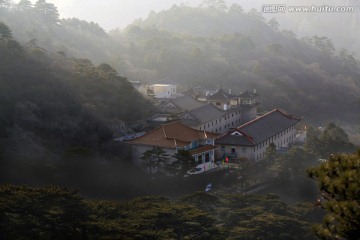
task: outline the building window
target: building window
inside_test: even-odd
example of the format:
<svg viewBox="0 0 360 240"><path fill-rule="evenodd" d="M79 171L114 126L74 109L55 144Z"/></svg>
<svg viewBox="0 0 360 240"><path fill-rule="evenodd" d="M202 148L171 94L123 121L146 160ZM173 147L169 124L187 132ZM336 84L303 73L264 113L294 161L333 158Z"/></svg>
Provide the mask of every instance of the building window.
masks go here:
<svg viewBox="0 0 360 240"><path fill-rule="evenodd" d="M205 162L209 162L210 160L210 154L209 153L205 153Z"/></svg>
<svg viewBox="0 0 360 240"><path fill-rule="evenodd" d="M245 153L246 153L246 147L242 147L242 152Z"/></svg>
<svg viewBox="0 0 360 240"><path fill-rule="evenodd" d="M198 155L198 164L202 164L203 163L202 154Z"/></svg>

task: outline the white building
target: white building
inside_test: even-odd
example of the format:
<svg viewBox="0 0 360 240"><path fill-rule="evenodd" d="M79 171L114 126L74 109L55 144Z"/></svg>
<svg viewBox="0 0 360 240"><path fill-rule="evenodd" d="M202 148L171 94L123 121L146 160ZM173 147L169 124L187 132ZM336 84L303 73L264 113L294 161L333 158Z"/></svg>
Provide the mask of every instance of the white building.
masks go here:
<svg viewBox="0 0 360 240"><path fill-rule="evenodd" d="M176 160L173 157L178 150L188 150L198 165L206 164L206 171L210 170L218 166L214 163L215 157L215 152L216 146L214 146L214 141L218 134L193 129L178 122L172 122L170 123L164 124L148 132L142 136L126 142L132 145L132 159L135 165L141 166L143 161L142 158L143 154L148 150L158 147L164 150L170 158L169 162Z"/></svg>
<svg viewBox="0 0 360 240"><path fill-rule="evenodd" d="M227 157L234 161L238 161L242 159L246 159L257 162L263 159L267 148L271 143L274 143L277 149L288 147L295 142L296 134L295 126L301 119L287 114L275 108L274 110L258 118L244 124L216 139L215 143L218 148L218 156L216 157L223 159Z"/></svg>
<svg viewBox="0 0 360 240"><path fill-rule="evenodd" d="M235 128L240 125L256 118L257 110L259 104L256 100L257 94L246 91L238 96L232 95L227 93L221 88L207 99L208 104L203 105L184 112L180 117L181 122L198 130L205 130L214 133L225 133Z"/></svg>
<svg viewBox="0 0 360 240"><path fill-rule="evenodd" d="M150 86L149 84L149 89L153 91L154 95L155 98L162 99L175 98L176 96L176 85L174 84L151 84Z"/></svg>

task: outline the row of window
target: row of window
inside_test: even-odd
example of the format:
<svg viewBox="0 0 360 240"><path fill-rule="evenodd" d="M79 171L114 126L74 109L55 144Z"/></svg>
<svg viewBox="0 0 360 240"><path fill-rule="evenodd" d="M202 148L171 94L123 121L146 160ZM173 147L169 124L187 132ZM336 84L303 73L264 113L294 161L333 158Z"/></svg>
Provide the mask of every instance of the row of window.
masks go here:
<svg viewBox="0 0 360 240"><path fill-rule="evenodd" d="M221 117L220 119L216 119L216 120L203 125L203 127L200 127L199 130L204 130L209 129L209 128L214 126L214 124L217 125L215 124L221 123ZM240 124L240 119L236 119L236 120L224 126L224 129L230 128L231 126L234 127L236 123L237 124ZM224 120L230 119L230 115L232 117L239 115L240 115L240 111L224 116ZM218 127L220 128L215 129L215 132L221 132L222 128L223 127ZM211 131L214 132L214 130Z"/></svg>
<svg viewBox="0 0 360 240"><path fill-rule="evenodd" d="M268 147L269 144L274 142L276 139L281 137L285 135L296 128L294 126L293 127L292 125L291 127L275 135L254 147L254 152L257 152L255 151L265 148L263 147ZM283 145L285 145L291 142L296 138L295 133L291 135L287 137L287 138L280 142L278 142L276 147L279 148ZM265 153L260 153L260 154L256 156L256 160L261 160L264 154Z"/></svg>

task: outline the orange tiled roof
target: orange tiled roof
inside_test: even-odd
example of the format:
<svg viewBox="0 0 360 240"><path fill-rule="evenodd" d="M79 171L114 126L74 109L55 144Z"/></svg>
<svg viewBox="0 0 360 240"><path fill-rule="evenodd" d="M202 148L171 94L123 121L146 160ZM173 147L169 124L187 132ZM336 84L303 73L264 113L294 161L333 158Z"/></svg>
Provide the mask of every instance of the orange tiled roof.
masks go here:
<svg viewBox="0 0 360 240"><path fill-rule="evenodd" d="M218 148L215 146L210 145L207 145L200 147L189 151L189 152L192 156L196 155L200 153L207 152L209 151Z"/></svg>
<svg viewBox="0 0 360 240"><path fill-rule="evenodd" d="M128 143L133 144L153 146L163 147L168 148L183 147L191 143L192 141L206 138L213 139L218 135L216 134L191 128L178 122L171 122L173 123L164 124L148 132L142 136L132 140L128 141Z"/></svg>

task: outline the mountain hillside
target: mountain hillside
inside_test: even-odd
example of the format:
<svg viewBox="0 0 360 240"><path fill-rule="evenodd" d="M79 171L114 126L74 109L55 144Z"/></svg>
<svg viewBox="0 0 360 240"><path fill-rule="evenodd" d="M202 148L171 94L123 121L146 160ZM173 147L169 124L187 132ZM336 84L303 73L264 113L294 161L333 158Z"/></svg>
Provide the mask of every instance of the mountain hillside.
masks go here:
<svg viewBox="0 0 360 240"><path fill-rule="evenodd" d="M7 56L0 59L0 182L11 182L18 178L30 184L35 181L51 183L61 183L71 178L76 185L76 178L86 175L87 169L100 161L113 161L124 162L125 157L121 146L113 146L112 140L113 136L112 127L119 125L123 122L132 122L136 120L146 118L151 113L152 104L143 98L132 86L126 78L120 76L113 68L106 64L94 65L87 59L68 58L63 55L49 53L34 42L22 47L13 37L8 26L0 22L0 56Z"/></svg>
<svg viewBox="0 0 360 240"><path fill-rule="evenodd" d="M14 36L24 45L35 42L40 47L52 52L57 52L68 58L86 58L97 64L105 62L132 81L153 82L166 78L178 84L178 89L183 90L200 85L207 87L217 87L221 85L225 88L231 88L233 93L239 93L246 89L257 89L261 97L263 111L277 107L304 117L309 122L316 125L334 121L343 124L358 124L360 121L358 112L360 108L360 77L359 62L349 49L336 49L331 39L325 36L315 35L299 38L291 30L284 30L275 19L266 20L257 10L244 11L240 5L234 4L229 7L221 1L211 1L201 7L190 7L183 4L158 13L152 12L147 19L136 21L123 30L114 30L108 33L95 23L90 23L77 19L60 19L55 6L40 0L32 6L28 0L24 0L9 7L4 5L0 6L0 20L12 28Z"/></svg>
<svg viewBox="0 0 360 240"><path fill-rule="evenodd" d="M255 9L245 13L239 5L234 4L227 10L222 6L212 5L207 7L197 8L185 6L174 6L169 10L158 13L151 13L146 20L135 22L124 31L114 31L110 34L129 49L124 57L132 65L125 70L132 78L144 80L159 79L166 77L172 78L182 85L187 87L201 85L214 87L221 85L231 89L234 94L246 89L257 89L261 96L264 110L279 107L304 116L307 120L317 124L328 121L353 122L359 122L360 95L360 73L358 60L344 48L337 54L331 39L324 36L311 36L300 39L291 31L280 31L278 22L274 19L267 21Z"/></svg>

